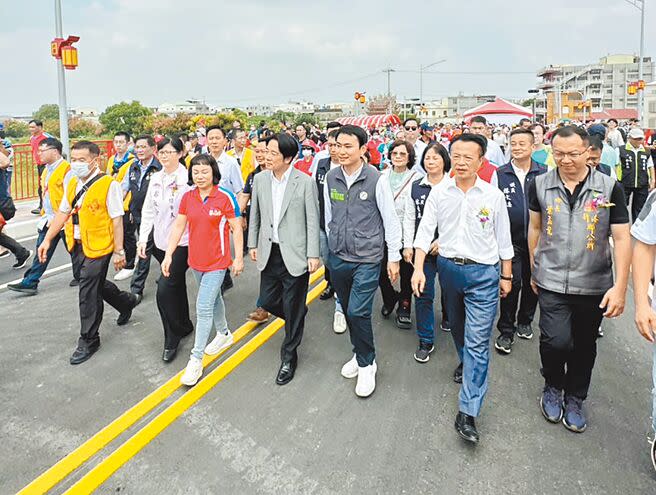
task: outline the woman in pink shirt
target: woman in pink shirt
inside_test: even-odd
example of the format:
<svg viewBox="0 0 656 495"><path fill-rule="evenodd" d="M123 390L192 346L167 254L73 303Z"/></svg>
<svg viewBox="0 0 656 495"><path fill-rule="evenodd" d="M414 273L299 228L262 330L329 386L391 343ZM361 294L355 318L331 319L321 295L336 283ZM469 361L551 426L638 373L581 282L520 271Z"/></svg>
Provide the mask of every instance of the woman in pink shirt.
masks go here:
<svg viewBox="0 0 656 495"><path fill-rule="evenodd" d="M184 146L181 140L177 138L170 139L166 138L157 145L158 157L164 168L152 175L142 210L142 217L137 248L139 257L146 258L146 246L150 236L154 240L153 255L159 262L163 262L170 234L183 196L190 188L188 184L188 173L182 157ZM162 359L166 362L172 361L175 357L180 340L194 330L189 315L189 305L187 296L186 277L188 266L188 234L185 229L172 256L168 277L159 276L156 299L164 330L164 348Z"/></svg>

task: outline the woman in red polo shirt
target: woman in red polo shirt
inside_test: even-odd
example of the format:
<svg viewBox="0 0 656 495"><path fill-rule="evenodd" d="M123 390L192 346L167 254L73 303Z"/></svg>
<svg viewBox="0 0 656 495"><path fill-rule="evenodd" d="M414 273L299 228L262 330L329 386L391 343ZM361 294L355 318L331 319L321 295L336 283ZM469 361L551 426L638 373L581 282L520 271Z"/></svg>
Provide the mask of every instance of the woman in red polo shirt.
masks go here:
<svg viewBox="0 0 656 495"><path fill-rule="evenodd" d="M214 355L233 344L233 337L227 326L224 303L221 292L221 286L227 270L232 266L233 275L238 276L243 270L243 232L241 224L239 208L235 196L227 190L218 186L221 177L217 162L210 154L200 154L191 159L189 170L189 179L195 186L182 197L179 212L172 229L166 254L161 266L163 275L168 277L173 254L187 226L189 234L188 264L199 284L196 306L197 321L194 347L188 364L181 378L181 383L190 386L195 385L202 374L203 368L202 361L203 353ZM232 231L236 256L233 263L230 248L229 231ZM207 345L213 324L216 329L216 337Z"/></svg>

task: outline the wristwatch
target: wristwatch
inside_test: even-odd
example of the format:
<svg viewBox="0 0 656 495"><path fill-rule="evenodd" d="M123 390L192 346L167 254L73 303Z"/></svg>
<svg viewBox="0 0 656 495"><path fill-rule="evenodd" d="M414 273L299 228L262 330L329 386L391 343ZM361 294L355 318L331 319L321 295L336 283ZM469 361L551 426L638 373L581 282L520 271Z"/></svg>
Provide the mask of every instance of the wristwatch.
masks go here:
<svg viewBox="0 0 656 495"><path fill-rule="evenodd" d="M125 256L125 250L123 249L117 252L114 252L114 255L121 256Z"/></svg>
<svg viewBox="0 0 656 495"><path fill-rule="evenodd" d="M507 281L512 281L513 279L512 273L510 276L508 276L500 275L500 279Z"/></svg>

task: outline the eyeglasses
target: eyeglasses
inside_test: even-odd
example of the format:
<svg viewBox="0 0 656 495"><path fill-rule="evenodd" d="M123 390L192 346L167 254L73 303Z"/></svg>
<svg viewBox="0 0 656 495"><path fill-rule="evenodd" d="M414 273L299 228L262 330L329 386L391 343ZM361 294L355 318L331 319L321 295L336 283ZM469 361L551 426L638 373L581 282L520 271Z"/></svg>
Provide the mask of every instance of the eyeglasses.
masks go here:
<svg viewBox="0 0 656 495"><path fill-rule="evenodd" d="M47 148L42 148L38 149L38 153L42 153L48 151L48 150L52 150L57 149L53 147L49 147Z"/></svg>
<svg viewBox="0 0 656 495"><path fill-rule="evenodd" d="M587 153L587 150L580 152L582 151L576 151L567 153L559 151L553 150L553 156L554 158L559 160L568 157L573 160L577 159L586 153Z"/></svg>
<svg viewBox="0 0 656 495"><path fill-rule="evenodd" d="M158 153L159 156L163 156L172 155L178 153L177 151L173 150L160 150Z"/></svg>
<svg viewBox="0 0 656 495"><path fill-rule="evenodd" d="M412 131L414 131L418 129L418 127L416 126L405 126L405 130Z"/></svg>

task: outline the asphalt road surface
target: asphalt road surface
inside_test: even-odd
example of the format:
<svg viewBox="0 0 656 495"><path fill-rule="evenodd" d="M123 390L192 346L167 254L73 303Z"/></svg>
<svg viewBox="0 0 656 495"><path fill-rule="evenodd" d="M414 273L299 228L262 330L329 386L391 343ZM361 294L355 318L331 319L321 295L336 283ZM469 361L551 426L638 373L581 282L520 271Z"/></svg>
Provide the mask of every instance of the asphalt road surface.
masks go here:
<svg viewBox="0 0 656 495"><path fill-rule="evenodd" d="M458 389L451 376L457 360L451 336L438 330L436 350L427 364L418 364L412 357L417 341L414 331L401 330L379 316L380 299L376 300L374 321L378 356L377 390L365 401L354 396L355 382L340 377L340 367L352 356L348 335L335 335L332 330L332 301L315 301L310 305L296 378L283 388L275 385L282 331L278 332L113 474L95 492L105 494L297 494L301 493L370 494L656 494L656 479L647 454L651 399L651 349L634 330L631 288L624 317L604 322L605 337L599 341L598 357L588 401L588 431L578 435L543 420L537 404L542 387L537 339L516 342L512 355L501 356L492 351L490 387L478 424L482 442L475 448L465 444L454 431ZM154 261L145 297L126 327L115 326L116 311L107 306L101 330L102 347L90 361L75 367L68 364L79 330L76 290L68 287L69 271L44 279L39 296L27 297L4 291L0 292L1 324L0 357L0 460L0 494L15 493L185 367L192 340L187 339L173 364L161 362L162 330L154 299L154 282L160 269ZM226 295L227 315L232 330L243 324L257 297L258 274L249 261L246 272ZM62 493L187 390L182 388L60 483L50 493ZM248 341L247 337L210 367L214 369ZM196 286L189 276L190 300L194 301ZM0 260L0 272L5 277L7 270ZM58 262L66 261L63 249Z"/></svg>

